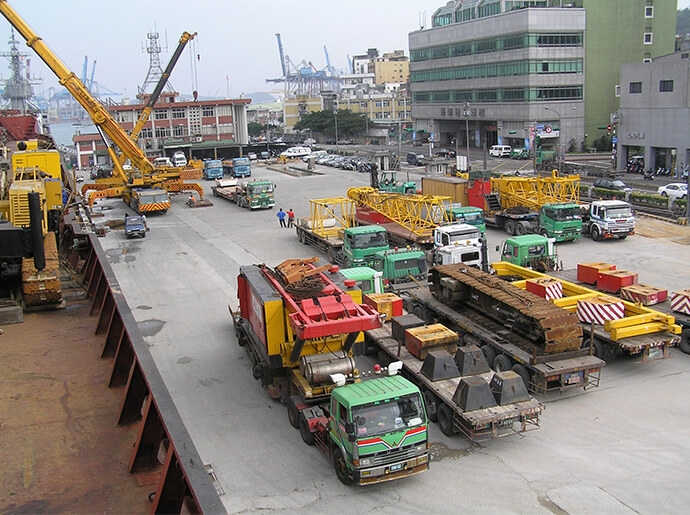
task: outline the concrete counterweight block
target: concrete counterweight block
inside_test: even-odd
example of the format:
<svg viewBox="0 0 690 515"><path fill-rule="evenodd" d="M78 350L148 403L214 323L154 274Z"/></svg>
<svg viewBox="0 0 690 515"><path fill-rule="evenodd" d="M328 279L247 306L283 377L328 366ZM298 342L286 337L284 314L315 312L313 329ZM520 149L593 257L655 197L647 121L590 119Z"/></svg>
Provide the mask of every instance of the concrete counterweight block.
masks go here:
<svg viewBox="0 0 690 515"><path fill-rule="evenodd" d="M458 368L452 355L443 349L439 351L429 351L424 361L421 370L422 374L432 381L455 378L460 376Z"/></svg>
<svg viewBox="0 0 690 515"><path fill-rule="evenodd" d="M518 402L529 401L530 397L523 380L516 372L510 371L499 372L495 373L491 381L491 391L497 403L502 406Z"/></svg>
<svg viewBox="0 0 690 515"><path fill-rule="evenodd" d="M474 345L469 345L464 347L460 347L455 354L454 358L461 376L467 376L480 374L491 371L489 365L484 354L478 346Z"/></svg>
<svg viewBox="0 0 690 515"><path fill-rule="evenodd" d="M488 408L496 406L496 401L492 393L488 382L480 376L470 376L462 378L453 396L453 401L465 411L471 411Z"/></svg>

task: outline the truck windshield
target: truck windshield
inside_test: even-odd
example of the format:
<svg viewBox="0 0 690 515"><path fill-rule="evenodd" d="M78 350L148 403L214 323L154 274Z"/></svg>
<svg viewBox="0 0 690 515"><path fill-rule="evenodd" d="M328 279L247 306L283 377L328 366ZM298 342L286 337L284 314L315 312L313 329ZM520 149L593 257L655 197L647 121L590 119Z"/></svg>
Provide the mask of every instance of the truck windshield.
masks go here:
<svg viewBox="0 0 690 515"><path fill-rule="evenodd" d="M580 214L580 210L579 205L578 207L574 207L558 209L554 209L547 213L549 217L556 221L565 221L576 220L581 218Z"/></svg>
<svg viewBox="0 0 690 515"><path fill-rule="evenodd" d="M409 395L386 403L374 404L353 407L352 412L353 420L357 429L357 436L383 434L409 427L413 427L422 424L425 419L420 396L418 395Z"/></svg>
<svg viewBox="0 0 690 515"><path fill-rule="evenodd" d="M378 247L384 247L388 245L387 234L384 232L376 232L378 233L360 234L355 234L352 243L352 248L363 249Z"/></svg>
<svg viewBox="0 0 690 515"><path fill-rule="evenodd" d="M612 219L627 218L632 216L632 210L630 206L622 206L618 207L607 207L607 217Z"/></svg>
<svg viewBox="0 0 690 515"><path fill-rule="evenodd" d="M456 231L452 231L446 232L441 234L442 245L448 245L457 242L470 239L479 239L481 234L476 230L469 231L465 230L458 230Z"/></svg>
<svg viewBox="0 0 690 515"><path fill-rule="evenodd" d="M251 194L258 194L273 193L273 184L261 184L259 185L248 185L248 192Z"/></svg>

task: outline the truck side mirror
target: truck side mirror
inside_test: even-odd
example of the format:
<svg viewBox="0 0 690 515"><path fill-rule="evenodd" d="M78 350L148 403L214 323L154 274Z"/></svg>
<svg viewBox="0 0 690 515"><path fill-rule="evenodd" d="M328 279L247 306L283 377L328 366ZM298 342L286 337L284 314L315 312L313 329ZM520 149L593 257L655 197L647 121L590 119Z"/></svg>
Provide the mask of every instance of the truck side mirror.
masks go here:
<svg viewBox="0 0 690 515"><path fill-rule="evenodd" d="M497 252L501 250L500 249L499 245L496 245L495 249Z"/></svg>

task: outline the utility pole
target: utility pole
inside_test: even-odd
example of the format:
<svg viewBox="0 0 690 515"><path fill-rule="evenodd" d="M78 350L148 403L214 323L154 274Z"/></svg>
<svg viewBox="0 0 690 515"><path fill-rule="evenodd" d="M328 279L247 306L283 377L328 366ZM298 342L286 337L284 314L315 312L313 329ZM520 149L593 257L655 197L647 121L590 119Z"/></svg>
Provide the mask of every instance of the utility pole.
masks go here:
<svg viewBox="0 0 690 515"><path fill-rule="evenodd" d="M556 110L552 108L545 106L545 110L553 111L557 115L558 119L559 139L559 144L556 148L557 154L557 166L559 178L561 175L561 165L562 161L561 156L561 129L562 131L561 124L561 114ZM614 171L615 169L615 159L614 161Z"/></svg>
<svg viewBox="0 0 690 515"><path fill-rule="evenodd" d="M463 114L465 118L466 132L466 141L467 163L467 170L469 171L471 168L470 164L469 143L469 125L468 121L470 113L470 106L469 102L463 102ZM457 141L456 143L456 156L457 154ZM483 167L486 168L486 165Z"/></svg>

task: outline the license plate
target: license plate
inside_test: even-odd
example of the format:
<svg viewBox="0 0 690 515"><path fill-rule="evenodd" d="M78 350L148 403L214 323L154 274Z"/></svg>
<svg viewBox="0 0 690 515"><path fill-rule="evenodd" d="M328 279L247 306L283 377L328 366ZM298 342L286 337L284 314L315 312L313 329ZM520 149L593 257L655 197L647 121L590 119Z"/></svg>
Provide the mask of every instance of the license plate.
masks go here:
<svg viewBox="0 0 690 515"><path fill-rule="evenodd" d="M659 359L663 357L663 349L659 347L655 347L653 348L649 348L648 353L648 359Z"/></svg>
<svg viewBox="0 0 690 515"><path fill-rule="evenodd" d="M400 464L395 464L391 466L390 466L389 470L392 472L402 470L403 466L403 464L399 463Z"/></svg>
<svg viewBox="0 0 690 515"><path fill-rule="evenodd" d="M580 374L578 373L571 373L566 376L566 384L573 384L580 383L582 378Z"/></svg>

